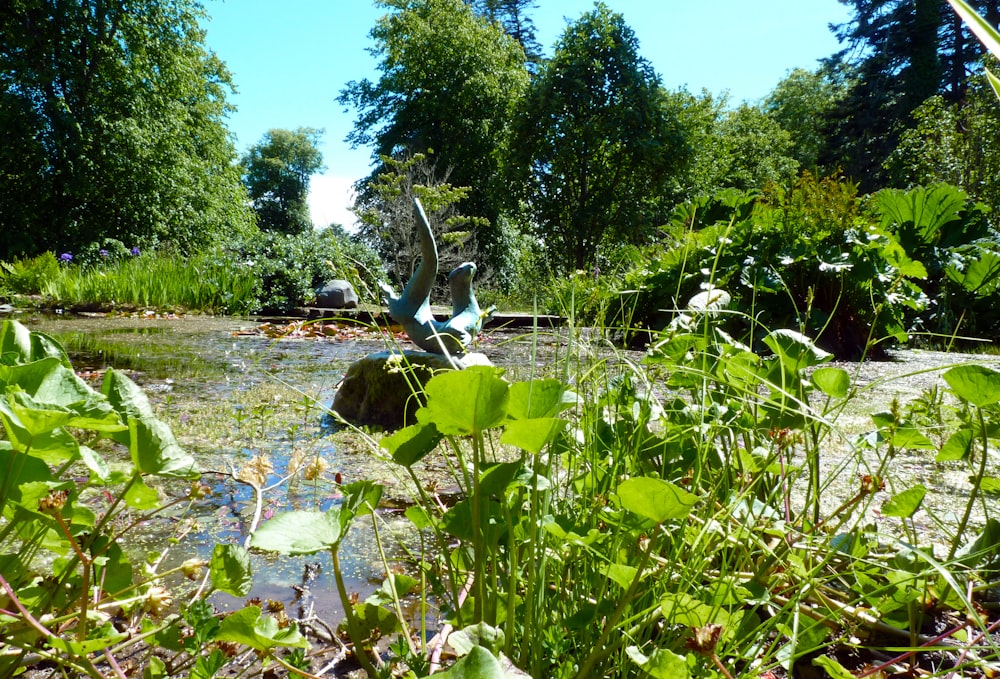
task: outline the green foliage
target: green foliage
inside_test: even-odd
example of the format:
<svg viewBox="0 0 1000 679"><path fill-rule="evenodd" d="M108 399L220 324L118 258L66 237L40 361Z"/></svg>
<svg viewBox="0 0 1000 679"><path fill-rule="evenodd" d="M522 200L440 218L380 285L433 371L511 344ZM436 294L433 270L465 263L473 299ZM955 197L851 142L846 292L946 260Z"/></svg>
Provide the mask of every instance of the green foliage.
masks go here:
<svg viewBox="0 0 1000 679"><path fill-rule="evenodd" d="M594 282L581 275L559 283L576 302L578 318L589 319L584 309L600 309L608 327L625 329L623 339L641 342L648 337L640 330L658 330L693 319L687 302L703 291L720 288L733 297L729 307L743 311L765 326L796 327L844 359L880 352L879 343L905 341L910 333L940 338L961 334L993 337L999 321L992 301L1000 283L1000 256L997 238L987 221L989 214L959 189L943 184L903 191L886 189L870 197L859 198L856 185L837 176L818 179L807 171L790 191L774 184L761 194L728 191L677 206L660 245L648 248L608 280ZM728 329L734 333L747 330L745 317L731 314Z"/></svg>
<svg viewBox="0 0 1000 679"><path fill-rule="evenodd" d="M285 234L299 234L310 230L312 226L307 199L310 177L322 169L322 156L317 147L322 130L300 127L294 131L279 129L270 129L259 142L251 147L242 160L243 179L258 220L258 226L265 231L274 231Z"/></svg>
<svg viewBox="0 0 1000 679"><path fill-rule="evenodd" d="M230 251L222 253L227 260L239 262L256 281L254 310L264 310L285 312L304 305L315 297L315 288L331 278L343 278L349 280L362 296L366 290L375 291L375 282L381 277L381 267L372 251L354 240L341 229L331 228L319 231L310 231L296 235L263 232L250 239L234 244Z"/></svg>
<svg viewBox="0 0 1000 679"><path fill-rule="evenodd" d="M439 167L451 168L450 183L474 189L458 207L465 216L487 220L476 228L477 261L481 266L504 272L508 253L499 217L511 197L502 170L513 112L527 84L524 51L500 26L476 15L463 0L379 0L378 5L388 10L372 31L373 53L379 60L379 81L350 81L340 94L337 101L359 112L349 140L353 145L371 145L377 169L363 182L366 186L384 172L382 156L398 159L433 150Z"/></svg>
<svg viewBox="0 0 1000 679"><path fill-rule="evenodd" d="M553 58L545 64L529 90L512 145L512 171L520 195L528 207L536 236L543 241L550 263L562 273L590 267L601 244L645 241L652 229L657 211L656 199L688 157L679 123L660 88L660 80L647 61L639 56L637 39L621 15L600 4L568 27L560 39Z"/></svg>
<svg viewBox="0 0 1000 679"><path fill-rule="evenodd" d="M365 194L359 198L355 206L361 221L359 234L362 240L382 257L392 281L403 287L415 270L422 254L413 213L414 199L419 199L425 209L438 250L438 268L442 278L451 270L470 258L475 252L475 233L483 220L465 217L458 213L456 205L470 194L470 187L455 187L447 182L449 171L439 177L435 166L426 154L418 153L403 160L382 156L382 171L369 178Z"/></svg>
<svg viewBox="0 0 1000 679"><path fill-rule="evenodd" d="M792 135L771 117L758 108L744 104L723 116L716 129L712 144L706 151L715 155L722 171L716 180L718 186L743 190L762 189L769 183L787 186L794 182L799 164L793 157L794 144Z"/></svg>
<svg viewBox="0 0 1000 679"><path fill-rule="evenodd" d="M0 219L6 236L0 244L0 259L43 252L79 251L84 244L109 237L146 247L167 241L186 252L210 242L219 234L246 229L252 220L234 163L235 153L224 124L231 81L223 63L205 48L201 6L192 0L165 3L144 1L122 6L75 1L56 4L17 0L0 11L0 30L5 40L0 52L0 125L6 132L0 159Z"/></svg>
<svg viewBox="0 0 1000 679"><path fill-rule="evenodd" d="M843 95L843 86L835 81L828 69L819 69L812 72L799 68L788 73L763 100L762 109L790 134L792 145L789 155L804 169L816 173L820 156L826 155L827 134L825 129L830 123L830 115Z"/></svg>
<svg viewBox="0 0 1000 679"><path fill-rule="evenodd" d="M922 103L913 113L915 125L902 134L898 145L885 163L889 181L895 186L908 187L946 182L961 188L973 198L989 205L997 205L1000 200L1000 157L1000 108L992 92L982 84L973 84L968 88L966 100L961 104L949 104L943 97L934 96Z"/></svg>
<svg viewBox="0 0 1000 679"><path fill-rule="evenodd" d="M49 251L37 256L28 258L17 258L10 262L0 262L0 289L19 294L36 294L40 293L45 282L57 278L59 271L59 263L54 254Z"/></svg>
<svg viewBox="0 0 1000 679"><path fill-rule="evenodd" d="M972 529L970 510L993 481L984 471L1000 402L998 372L965 364L944 373L955 413L946 426L975 458L968 509L947 535L948 556L935 555L914 525L932 491L917 484L880 502L881 513L902 523L906 541L894 540L869 524L882 477L899 450L934 446L897 406L873 416L878 436L851 443L830 477L821 466L821 455L839 435L834 421L852 400L868 398L842 368L822 366L833 357L797 331L767 331L760 354L720 331L712 319L691 333L658 335L644 365L588 363L575 375L573 391L558 380L507 383L492 367L444 373L428 381L418 423L382 439L379 446L417 482L418 503L405 513L422 535L417 577L403 584L420 603L420 620L410 621L396 605L395 575L388 575L383 594L366 602L367 616L402 635L397 645L416 666L435 652L410 625L437 613L423 607L433 601L456 629L449 641L460 658L444 676L490 676L504 657L533 676L623 676L639 668L652 676L711 677L718 667L797 674L806 662L843 677L850 676L836 651L849 636L859 653L907 642L929 618L974 609L966 589L994 578L1000 544L991 532ZM422 489L413 470L439 451L453 462L454 481L462 491L458 502L446 507ZM855 488L835 490L833 478L857 467L865 474ZM274 525L283 545L311 533L288 522ZM996 658L996 648L984 646L982 655L964 660L967 670ZM354 643L368 649L370 627ZM315 548L342 540L339 531L334 539L320 539Z"/></svg>

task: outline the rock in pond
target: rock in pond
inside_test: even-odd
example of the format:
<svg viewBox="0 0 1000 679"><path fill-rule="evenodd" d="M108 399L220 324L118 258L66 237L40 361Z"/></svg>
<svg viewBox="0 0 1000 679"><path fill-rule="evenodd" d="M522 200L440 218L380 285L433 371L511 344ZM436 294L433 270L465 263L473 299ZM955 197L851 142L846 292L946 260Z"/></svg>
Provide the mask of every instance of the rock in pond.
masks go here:
<svg viewBox="0 0 1000 679"><path fill-rule="evenodd" d="M340 279L336 279L327 282L315 290L316 296L315 306L319 308L334 308L341 309L358 307L359 297L350 282Z"/></svg>
<svg viewBox="0 0 1000 679"><path fill-rule="evenodd" d="M351 365L334 397L332 409L351 424L379 426L387 430L397 429L415 422L415 411L424 404L414 390L423 386L436 372L454 369L453 360L459 369L475 365L492 365L484 354L472 353L456 358L414 350L399 352L384 351L371 354Z"/></svg>

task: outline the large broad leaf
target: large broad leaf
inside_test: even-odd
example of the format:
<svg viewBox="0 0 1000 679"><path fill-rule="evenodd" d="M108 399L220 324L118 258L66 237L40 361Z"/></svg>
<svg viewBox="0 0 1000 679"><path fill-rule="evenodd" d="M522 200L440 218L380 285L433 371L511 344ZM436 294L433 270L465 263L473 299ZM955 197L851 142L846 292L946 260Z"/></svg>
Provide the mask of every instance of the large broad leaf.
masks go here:
<svg viewBox="0 0 1000 679"><path fill-rule="evenodd" d="M483 366L474 366L464 370L447 372L436 375L426 384L427 406L418 411L418 418L422 422L433 422L440 432L446 435L464 435L477 434L500 424L506 416L506 409L509 392L509 384L497 376L495 368Z"/></svg>
<svg viewBox="0 0 1000 679"><path fill-rule="evenodd" d="M417 462L435 449L443 437L433 423L418 423L396 431L392 435L384 437L379 443L381 447L388 451L395 462L405 466L409 466Z"/></svg>
<svg viewBox="0 0 1000 679"><path fill-rule="evenodd" d="M962 428L953 433L942 447L936 458L938 462L964 459L971 453L974 436L974 432L970 429L966 428Z"/></svg>
<svg viewBox="0 0 1000 679"><path fill-rule="evenodd" d="M962 268L952 265L946 267L945 272L948 278L970 292L979 295L985 295L995 290L995 286L1000 278L1000 254L983 248L976 248Z"/></svg>
<svg viewBox="0 0 1000 679"><path fill-rule="evenodd" d="M49 464L56 465L77 459L80 455L79 444L74 437L61 427L49 428L48 425L66 415L44 411L37 411L17 405L0 396L0 418L11 446L18 451L39 458Z"/></svg>
<svg viewBox="0 0 1000 679"><path fill-rule="evenodd" d="M507 675L498 659L489 652L480 646L475 646L462 658L447 670L434 674L433 679L507 679Z"/></svg>
<svg viewBox="0 0 1000 679"><path fill-rule="evenodd" d="M811 375L812 382L826 395L832 398L843 398L847 396L850 386L850 377L846 370L834 367L819 367Z"/></svg>
<svg viewBox="0 0 1000 679"><path fill-rule="evenodd" d="M566 408L575 405L578 401L578 396L558 380L551 379L520 382L510 385L507 409L508 418L516 419L524 419L553 417Z"/></svg>
<svg viewBox="0 0 1000 679"><path fill-rule="evenodd" d="M783 369L791 374L797 374L802 370L830 361L834 357L830 353L818 348L811 339L804 335L795 331L787 329L780 329L771 332L763 340L778 358Z"/></svg>
<svg viewBox="0 0 1000 679"><path fill-rule="evenodd" d="M690 675L688 666L685 657L666 649L656 649L647 657L635 646L627 646L626 653L633 662L640 667L644 673L656 679L687 679Z"/></svg>
<svg viewBox="0 0 1000 679"><path fill-rule="evenodd" d="M681 519L686 518L698 500L697 496L665 480L654 478L640 477L625 480L618 486L617 495L622 507L639 515L659 523L671 519Z"/></svg>
<svg viewBox="0 0 1000 679"><path fill-rule="evenodd" d="M537 454L561 432L567 423L563 419L543 417L545 418L537 418L514 420L508 423L501 437L501 442L524 450L533 454Z"/></svg>
<svg viewBox="0 0 1000 679"><path fill-rule="evenodd" d="M340 507L334 507L327 511L303 510L280 513L259 527L251 539L251 547L276 552L287 555L311 554L337 547L344 535L343 519Z"/></svg>
<svg viewBox="0 0 1000 679"><path fill-rule="evenodd" d="M943 377L956 395L974 405L980 407L1000 402L1000 371L981 365L969 364L953 367L944 373Z"/></svg>
<svg viewBox="0 0 1000 679"><path fill-rule="evenodd" d="M141 472L166 476L189 478L199 475L194 458L184 451L176 440L168 425L157 419L146 395L133 381L119 371L109 370L105 375L101 390L111 405L128 424L128 432L111 433L112 438L128 446L134 463Z"/></svg>
<svg viewBox="0 0 1000 679"><path fill-rule="evenodd" d="M63 349L55 339L43 333L29 331L23 324L13 320L5 320L0 326L0 364L7 365L12 365L31 362L51 357L56 359L66 367L70 367L70 362Z"/></svg>
<svg viewBox="0 0 1000 679"><path fill-rule="evenodd" d="M918 510L927 492L927 488L921 484L916 485L892 497L883 504L882 509L882 515L891 517L909 518Z"/></svg>
<svg viewBox="0 0 1000 679"><path fill-rule="evenodd" d="M936 245L941 237L943 228L959 220L967 200L966 194L956 187L943 184L937 184L930 187L920 187L909 190L884 189L876 194L877 205L882 216L882 227L896 230L900 243L906 251L912 253L923 247Z"/></svg>
<svg viewBox="0 0 1000 679"><path fill-rule="evenodd" d="M296 626L280 627L278 621L269 616L263 616L259 606L249 606L231 614L222 620L216 639L224 641L231 641L242 644L259 651L266 652L279 647L292 647L309 648L310 644L299 632Z"/></svg>
<svg viewBox="0 0 1000 679"><path fill-rule="evenodd" d="M250 591L253 580L249 552L241 546L217 544L214 548L210 562L210 577L213 588L227 593L237 597L245 597Z"/></svg>

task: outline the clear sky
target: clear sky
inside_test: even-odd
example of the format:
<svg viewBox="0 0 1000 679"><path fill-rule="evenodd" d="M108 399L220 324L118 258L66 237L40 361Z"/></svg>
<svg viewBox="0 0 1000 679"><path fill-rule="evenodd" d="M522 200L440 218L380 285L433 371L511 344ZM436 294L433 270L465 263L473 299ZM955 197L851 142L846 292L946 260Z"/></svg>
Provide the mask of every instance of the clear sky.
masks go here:
<svg viewBox="0 0 1000 679"><path fill-rule="evenodd" d="M371 151L367 148L351 149L344 139L353 127L356 111L346 111L334 100L349 80L377 79L376 61L365 49L373 45L368 34L383 11L368 0L203 0L212 20L207 25L207 45L230 67L238 93L230 100L239 108L228 120L241 154L272 128L294 129L303 126L325 129L321 146L326 170L312 179L310 203L314 223L324 226L332 222L352 226L350 184L370 173ZM850 10L838 0L606 0L606 5L623 16L638 37L641 56L650 61L668 89L707 90L717 95L728 91L731 103L760 101L791 68L815 68L818 60L840 49L828 25L846 21ZM544 51L548 56L567 24L593 8L594 0L538 0L533 16Z"/></svg>

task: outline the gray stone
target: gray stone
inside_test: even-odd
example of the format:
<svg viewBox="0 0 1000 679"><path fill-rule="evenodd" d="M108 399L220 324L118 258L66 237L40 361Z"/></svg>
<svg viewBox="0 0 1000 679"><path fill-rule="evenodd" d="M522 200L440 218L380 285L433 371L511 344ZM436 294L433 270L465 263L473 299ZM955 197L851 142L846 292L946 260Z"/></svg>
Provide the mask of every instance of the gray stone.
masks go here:
<svg viewBox="0 0 1000 679"><path fill-rule="evenodd" d="M436 373L444 370L461 369L473 365L492 365L484 355L471 353L459 358L419 351L408 350L401 352L379 352L371 354L351 365L334 397L332 408L343 419L355 425L374 425L389 430L415 423L415 411L424 404L419 390Z"/></svg>
<svg viewBox="0 0 1000 679"><path fill-rule="evenodd" d="M358 307L359 297L350 282L340 279L336 279L327 282L316 290L316 299L315 306L321 308L335 308L339 309L354 308Z"/></svg>

